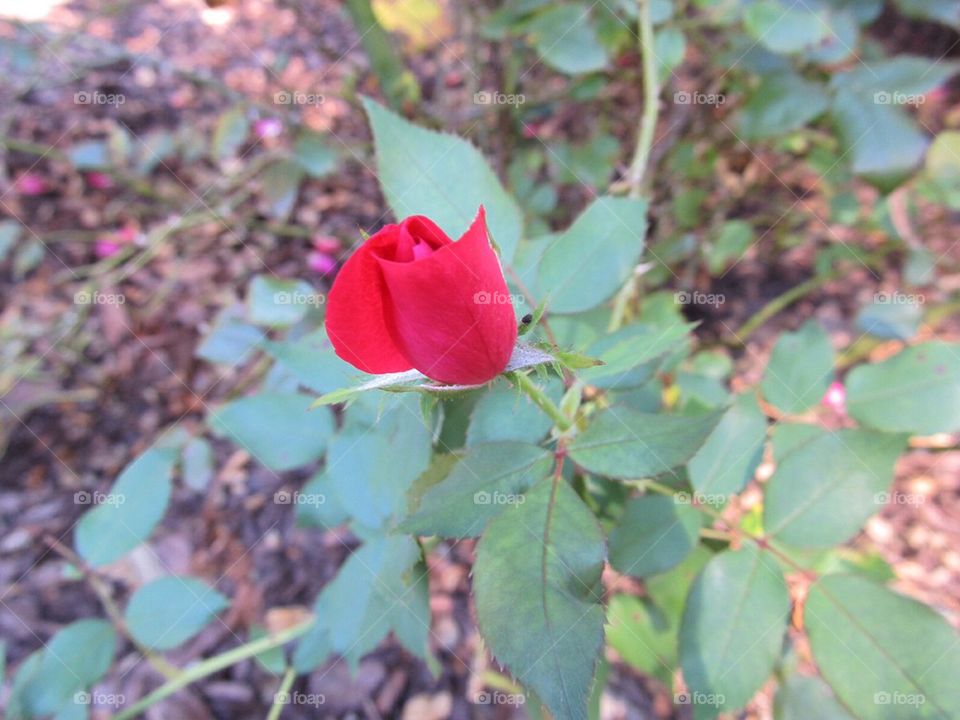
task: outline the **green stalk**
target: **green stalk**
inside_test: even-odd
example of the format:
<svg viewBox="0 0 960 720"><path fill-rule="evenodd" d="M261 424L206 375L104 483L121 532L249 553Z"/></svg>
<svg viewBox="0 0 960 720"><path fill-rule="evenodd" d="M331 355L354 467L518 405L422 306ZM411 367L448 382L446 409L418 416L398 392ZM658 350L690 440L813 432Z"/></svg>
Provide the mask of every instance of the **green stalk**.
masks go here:
<svg viewBox="0 0 960 720"><path fill-rule="evenodd" d="M307 633L315 621L311 620L286 629L274 635L256 640L215 656L184 670L178 677L167 682L135 704L117 714L113 720L130 720L141 714L150 707L190 684L246 659L280 646Z"/></svg>
<svg viewBox="0 0 960 720"><path fill-rule="evenodd" d="M641 48L644 90L644 108L638 131L638 138L633 159L627 175L628 188L628 196L632 198L641 198L644 179L653 143L659 108L659 85L654 47L654 35L650 7L650 0L638 0L639 27Z"/></svg>
<svg viewBox="0 0 960 720"><path fill-rule="evenodd" d="M644 106L637 134L637 140L633 158L625 179L628 198L638 199L642 196L645 185L645 177L653 144L655 131L658 120L660 87L657 72L657 61L654 52L654 34L649 0L638 0L639 30L644 92ZM632 273L616 296L608 329L612 333L622 326L630 303L639 291L639 278Z"/></svg>
<svg viewBox="0 0 960 720"><path fill-rule="evenodd" d="M569 430L573 425L573 421L565 415L555 403L524 373L517 372L512 375L516 384L539 408L553 420L556 426L562 432Z"/></svg>
<svg viewBox="0 0 960 720"><path fill-rule="evenodd" d="M278 720L283 708L283 704L279 700L288 693L296 677L296 673L294 667L288 667L283 677L277 692L274 696L274 699L268 714L266 720Z"/></svg>

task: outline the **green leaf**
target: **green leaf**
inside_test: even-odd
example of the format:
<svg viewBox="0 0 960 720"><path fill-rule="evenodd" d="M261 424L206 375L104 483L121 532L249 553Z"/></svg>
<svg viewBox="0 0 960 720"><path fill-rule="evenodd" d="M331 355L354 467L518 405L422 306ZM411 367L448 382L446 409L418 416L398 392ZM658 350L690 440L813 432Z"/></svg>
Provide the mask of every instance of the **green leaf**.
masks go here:
<svg viewBox="0 0 960 720"><path fill-rule="evenodd" d="M537 285L542 293L549 293L551 298L551 312L559 314L583 312L599 305L614 295L632 273L642 251L647 227L647 202L642 200L604 196L596 199L577 218L546 250L541 260Z"/></svg>
<svg viewBox="0 0 960 720"><path fill-rule="evenodd" d="M372 650L391 632L411 652L422 658L427 655L427 641L429 630L429 602L426 567L420 561L420 547L408 536L378 536L369 539L349 557L336 576L320 593L314 607L315 625L296 647L293 663L299 673L308 673L333 653L341 654L355 669L360 658Z"/></svg>
<svg viewBox="0 0 960 720"><path fill-rule="evenodd" d="M633 479L655 476L683 464L695 454L720 420L722 412L716 411L697 416L680 416L642 413L628 408L614 406L600 412L590 425L569 446L569 455L578 465L591 472L616 478Z"/></svg>
<svg viewBox="0 0 960 720"><path fill-rule="evenodd" d="M553 6L535 16L527 27L537 51L547 65L566 74L572 75L602 70L606 65L607 57L590 14L590 6L584 3L571 2Z"/></svg>
<svg viewBox="0 0 960 720"><path fill-rule="evenodd" d="M390 409L382 415L376 425L366 426L359 424L349 426L342 430L330 444L327 460L326 472L332 493L339 505L349 509L354 521L368 528L382 528L406 511L406 492L415 479L429 467L431 452L431 433L422 418L415 398L406 396L390 402Z"/></svg>
<svg viewBox="0 0 960 720"><path fill-rule="evenodd" d="M905 437L864 430L843 429L819 435L786 455L765 487L764 526L769 535L791 546L807 548L826 547L842 543L854 535L870 515L878 511L883 502L881 498L893 480L894 463L905 447Z"/></svg>
<svg viewBox="0 0 960 720"><path fill-rule="evenodd" d="M74 542L77 551L90 565L99 566L113 562L146 540L162 518L170 498L172 488L171 477L178 455L177 450L152 448L146 451L125 468L115 482L109 495L82 517L76 528ZM88 502L98 496L82 493L83 498Z"/></svg>
<svg viewBox="0 0 960 720"><path fill-rule="evenodd" d="M760 386L765 399L782 411L793 414L803 412L816 405L820 401L833 379L834 352L829 336L816 321L810 320L794 333L784 333L775 345Z"/></svg>
<svg viewBox="0 0 960 720"><path fill-rule="evenodd" d="M514 199L507 193L479 151L467 141L461 138L432 131L414 125L365 97L363 103L371 123L376 147L379 181L390 207L399 219L414 214L427 214L454 239L463 233L474 219L481 204L485 206L490 233L502 253L502 262L509 265L522 233L522 214Z"/></svg>
<svg viewBox="0 0 960 720"><path fill-rule="evenodd" d="M796 3L789 6L778 0L759 0L746 8L744 15L744 22L747 32L757 41L775 53L789 54L799 52L813 48L830 35L829 15L825 11L812 9L804 4Z"/></svg>
<svg viewBox="0 0 960 720"><path fill-rule="evenodd" d="M873 97L864 97L854 92L843 92L835 96L831 111L843 145L843 156L847 158L854 173L863 176L872 183L884 190L893 189L920 165L928 144L927 138L902 108L892 104L877 104Z"/></svg>
<svg viewBox="0 0 960 720"><path fill-rule="evenodd" d="M955 681L960 675L960 641L955 630L939 615L926 606L856 575L830 575L820 579L810 590L805 604L804 621L818 668L843 703L864 720L887 720L891 718L960 718L960 685Z"/></svg>
<svg viewBox="0 0 960 720"><path fill-rule="evenodd" d="M265 168L260 176L260 180L263 196L268 205L268 210L271 216L280 220L285 220L293 209L296 202L301 181L304 173L300 166L290 160L279 160L272 163Z"/></svg>
<svg viewBox="0 0 960 720"><path fill-rule="evenodd" d="M744 706L768 678L780 653L790 611L790 602L787 587L779 567L753 544L745 544L741 550L724 552L711 559L694 584L687 599L680 635L680 656L686 683L694 693L702 693L704 704L714 705L716 709L734 710Z"/></svg>
<svg viewBox="0 0 960 720"><path fill-rule="evenodd" d="M776 720L806 720L815 717L821 720L854 720L847 710L837 700L829 686L818 677L801 675L793 673L783 682L777 691L774 708L774 716Z"/></svg>
<svg viewBox="0 0 960 720"><path fill-rule="evenodd" d="M657 61L658 75L663 83L670 77L673 70L683 62L687 47L686 38L682 31L676 28L668 26L658 30L654 37L654 55Z"/></svg>
<svg viewBox="0 0 960 720"><path fill-rule="evenodd" d="M212 142L211 152L214 159L223 161L235 155L248 135L249 127L244 108L239 105L222 114L218 120Z"/></svg>
<svg viewBox="0 0 960 720"><path fill-rule="evenodd" d="M100 141L85 141L74 145L67 151L70 161L76 169L81 171L103 169L108 168L110 164L110 159L106 142Z"/></svg>
<svg viewBox="0 0 960 720"><path fill-rule="evenodd" d="M258 462L275 471L289 470L316 461L323 453L334 428L329 410L309 411L310 397L297 393L263 392L258 394L232 401L214 410L208 418L209 427L219 435L228 437L252 455Z"/></svg>
<svg viewBox="0 0 960 720"><path fill-rule="evenodd" d="M267 341L263 343L264 350L274 358L295 376L302 385L318 393L330 392L356 381L357 377L370 378L336 355L324 329L321 328L295 340Z"/></svg>
<svg viewBox="0 0 960 720"><path fill-rule="evenodd" d="M33 672L25 677L21 692L21 703L27 717L39 717L56 713L72 702L75 693L85 690L105 675L113 660L117 644L116 633L110 623L97 619L83 619L70 624L58 631L46 644L38 659L33 661Z"/></svg>
<svg viewBox="0 0 960 720"><path fill-rule="evenodd" d="M310 176L316 178L322 178L332 173L338 166L338 155L329 145L324 136L305 129L297 137L294 144L294 161Z"/></svg>
<svg viewBox="0 0 960 720"><path fill-rule="evenodd" d="M197 634L214 619L217 614L229 606L229 599L199 579L182 576L168 576L160 578L138 588L130 599L124 614L125 624L134 638L145 647L158 650L169 650L182 644Z"/></svg>
<svg viewBox="0 0 960 720"><path fill-rule="evenodd" d="M696 547L701 523L701 513L688 503L682 502L682 497L641 496L632 499L625 507L622 515L610 536L610 564L621 573L641 577L652 575L671 569L678 564Z"/></svg>
<svg viewBox="0 0 960 720"><path fill-rule="evenodd" d="M856 319L856 326L861 331L885 339L909 340L917 334L923 315L922 305L913 298L895 296L891 297L878 294L874 300L861 308Z"/></svg>
<svg viewBox="0 0 960 720"><path fill-rule="evenodd" d="M238 304L224 308L217 316L213 327L201 342L196 351L197 356L210 362L234 365L241 365L247 361L255 347L265 336L265 331L246 322L244 312Z"/></svg>
<svg viewBox="0 0 960 720"><path fill-rule="evenodd" d="M470 423L467 434L467 444L472 445L488 442L515 440L534 443L541 441L553 425L553 421L524 394L516 389L504 383L498 383L480 396L470 416ZM564 387L558 378L553 378L542 388L554 403L559 402Z"/></svg>
<svg viewBox="0 0 960 720"><path fill-rule="evenodd" d="M752 225L748 222L741 220L731 220L723 223L716 234L716 236L706 250L706 258L709 271L714 275L720 274L733 261L738 261L750 248L755 240L755 233Z"/></svg>
<svg viewBox="0 0 960 720"><path fill-rule="evenodd" d="M196 437L188 441L183 447L181 460L183 480L186 485L195 491L205 491L214 473L214 454L210 445L204 438Z"/></svg>
<svg viewBox="0 0 960 720"><path fill-rule="evenodd" d="M17 220L9 219L0 221L0 262L3 262L7 257L10 251L16 244L22 231L22 226Z"/></svg>
<svg viewBox="0 0 960 720"><path fill-rule="evenodd" d="M323 304L324 297L315 291L308 282L297 280L287 280L261 275L252 277L248 287L247 298L248 318L252 323L270 327L281 327L293 325L305 317L309 309Z"/></svg>
<svg viewBox="0 0 960 720"><path fill-rule="evenodd" d="M882 104L904 104L906 99L897 96L908 96L919 97L941 86L960 70L960 63L943 60L936 62L926 57L899 55L886 59L867 62L858 62L851 70L833 75L830 86L838 93L857 93L863 98Z"/></svg>
<svg viewBox="0 0 960 720"><path fill-rule="evenodd" d="M894 356L879 363L859 366L850 373L846 381L848 413L855 419L867 426L891 432L904 432L919 435L927 435L942 432L948 433L960 430L960 345L936 341L932 341L909 348Z"/></svg>
<svg viewBox="0 0 960 720"><path fill-rule="evenodd" d="M782 135L803 127L827 111L831 101L824 83L808 81L794 71L763 76L759 85L750 95L738 117L739 128L746 139L755 139Z"/></svg>
<svg viewBox="0 0 960 720"><path fill-rule="evenodd" d="M624 595L615 595L608 605L606 635L607 641L625 661L642 672L658 678L667 685L671 685L678 660L678 636L685 599L692 583L712 555L709 551L699 545L681 564L669 571L646 579L645 584L648 597L640 598Z"/></svg>
<svg viewBox="0 0 960 720"><path fill-rule="evenodd" d="M478 623L483 637L494 656L543 701L557 720L586 720L588 699L603 641L602 574L605 552L603 538L594 516L565 481L546 479L530 489L523 504L512 507L491 522L477 545L473 574Z"/></svg>
<svg viewBox="0 0 960 720"><path fill-rule="evenodd" d="M271 648L253 657L258 665L268 672L277 675L283 674L287 666L286 657L283 646ZM270 636L266 628L257 624L250 625L249 642L255 642Z"/></svg>
<svg viewBox="0 0 960 720"><path fill-rule="evenodd" d="M897 0L897 4L902 12L909 16L944 23L960 29L960 9L954 0Z"/></svg>
<svg viewBox="0 0 960 720"><path fill-rule="evenodd" d="M341 503L331 487L329 478L325 470L317 473L303 486L302 490L294 495L279 496L291 501L295 506L295 515L298 527L309 527L325 529L332 529L350 520L350 513Z"/></svg>
<svg viewBox="0 0 960 720"><path fill-rule="evenodd" d="M745 393L739 397L725 413L717 426L687 465L688 473L692 487L701 494L725 496L739 492L752 478L762 458L767 426L766 416L760 409L755 396L751 393Z"/></svg>
<svg viewBox="0 0 960 720"><path fill-rule="evenodd" d="M553 460L552 453L536 446L518 442L496 442L472 447L457 458L455 464L446 466L447 474L424 492L416 509L398 528L403 531L421 535L436 535L444 537L472 537L480 534L489 519L497 516L509 507L526 503L524 492L548 475Z"/></svg>
<svg viewBox="0 0 960 720"><path fill-rule="evenodd" d="M939 184L949 188L954 188L960 186L960 131L952 131L948 130L938 134L931 145L926 155L925 164L926 175ZM15 226L19 231L19 225L14 221Z"/></svg>
<svg viewBox="0 0 960 720"><path fill-rule="evenodd" d="M636 323L604 336L588 348L587 354L600 360L603 364L585 370L578 375L585 383L603 388L620 389L642 385L649 381L658 366L653 361L685 345L689 340L689 334L696 325L692 323L671 322L662 326Z"/></svg>

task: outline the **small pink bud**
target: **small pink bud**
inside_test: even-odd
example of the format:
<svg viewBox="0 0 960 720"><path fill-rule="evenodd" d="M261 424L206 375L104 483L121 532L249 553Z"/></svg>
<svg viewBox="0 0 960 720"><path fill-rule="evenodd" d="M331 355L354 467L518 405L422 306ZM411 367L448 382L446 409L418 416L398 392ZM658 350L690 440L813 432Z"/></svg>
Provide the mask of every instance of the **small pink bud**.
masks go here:
<svg viewBox="0 0 960 720"><path fill-rule="evenodd" d="M110 257L118 252L121 248L120 244L112 240L105 239L101 239L96 241L94 249L96 256L101 259Z"/></svg>
<svg viewBox="0 0 960 720"><path fill-rule="evenodd" d="M317 251L331 255L337 255L341 250L341 243L338 238L331 236L324 236L318 235L313 238L313 246Z"/></svg>
<svg viewBox="0 0 960 720"><path fill-rule="evenodd" d="M254 132L257 137L261 139L265 139L278 137L283 132L283 125L280 119L276 118L264 118L255 122L254 127Z"/></svg>
<svg viewBox="0 0 960 720"><path fill-rule="evenodd" d="M104 190L112 188L114 184L112 176L102 172L94 171L86 174L85 179L88 185L92 188L100 190Z"/></svg>
<svg viewBox="0 0 960 720"><path fill-rule="evenodd" d="M325 275L331 273L337 266L336 260L325 252L315 251L309 253L307 261L310 269L314 271Z"/></svg>
<svg viewBox="0 0 960 720"><path fill-rule="evenodd" d="M822 400L822 404L832 409L836 412L842 414L846 414L846 393L844 385L840 382L833 382L829 387Z"/></svg>
<svg viewBox="0 0 960 720"><path fill-rule="evenodd" d="M47 181L41 176L35 173L27 172L20 176L15 183L16 188L19 193L24 196L37 196L46 192L49 187Z"/></svg>
<svg viewBox="0 0 960 720"><path fill-rule="evenodd" d="M134 242L137 238L139 232L137 226L133 223L127 223L114 234L113 237L115 241L121 244L129 244Z"/></svg>

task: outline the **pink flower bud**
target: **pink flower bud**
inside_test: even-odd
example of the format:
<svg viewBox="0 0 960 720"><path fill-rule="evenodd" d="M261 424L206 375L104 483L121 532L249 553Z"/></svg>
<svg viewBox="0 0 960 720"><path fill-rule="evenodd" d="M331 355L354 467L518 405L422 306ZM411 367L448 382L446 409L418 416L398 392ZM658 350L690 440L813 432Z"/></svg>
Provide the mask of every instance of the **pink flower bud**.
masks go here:
<svg viewBox="0 0 960 720"><path fill-rule="evenodd" d="M85 179L89 187L100 190L104 190L112 188L114 184L112 176L102 172L94 171L86 173Z"/></svg>
<svg viewBox="0 0 960 720"><path fill-rule="evenodd" d="M266 139L278 137L283 132L283 125L280 119L276 118L264 118L255 122L254 127L254 132L257 137L261 139Z"/></svg>
<svg viewBox="0 0 960 720"><path fill-rule="evenodd" d="M324 252L316 251L309 253L307 261L310 269L314 271L325 275L331 273L337 266L336 260L332 257Z"/></svg>
<svg viewBox="0 0 960 720"><path fill-rule="evenodd" d="M331 255L337 255L341 250L341 243L338 238L331 236L324 236L318 235L313 238L313 246L317 251Z"/></svg>
<svg viewBox="0 0 960 720"><path fill-rule="evenodd" d="M16 189L22 196L37 196L46 192L50 188L45 178L36 173L26 172L19 177L15 184Z"/></svg>
<svg viewBox="0 0 960 720"><path fill-rule="evenodd" d="M113 239L120 244L129 244L136 241L139 231L137 225L133 223L127 223L113 235Z"/></svg>
<svg viewBox="0 0 960 720"><path fill-rule="evenodd" d="M840 382L833 382L829 387L822 400L822 404L840 414L846 414L846 393L844 385Z"/></svg>
<svg viewBox="0 0 960 720"><path fill-rule="evenodd" d="M96 256L101 259L108 258L115 254L121 249L121 245L113 240L105 239L100 239L96 241L94 249Z"/></svg>

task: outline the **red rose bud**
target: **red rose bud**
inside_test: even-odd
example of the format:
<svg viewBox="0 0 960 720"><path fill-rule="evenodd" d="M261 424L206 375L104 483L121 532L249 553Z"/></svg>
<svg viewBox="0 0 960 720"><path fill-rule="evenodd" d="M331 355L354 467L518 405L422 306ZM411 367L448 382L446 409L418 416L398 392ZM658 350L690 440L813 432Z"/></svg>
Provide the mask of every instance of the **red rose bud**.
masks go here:
<svg viewBox="0 0 960 720"><path fill-rule="evenodd" d="M317 251L309 253L307 262L310 269L321 274L325 275L330 273L336 269L337 264L336 259L325 253Z"/></svg>
<svg viewBox="0 0 960 720"><path fill-rule="evenodd" d="M401 372L414 368L433 379L448 384L480 384L492 380L505 369L517 338L516 318L500 265L489 239L482 206L472 225L456 243L425 216L411 216L397 225L388 225L364 242L343 266L329 294L326 329L337 355L367 373Z"/></svg>

